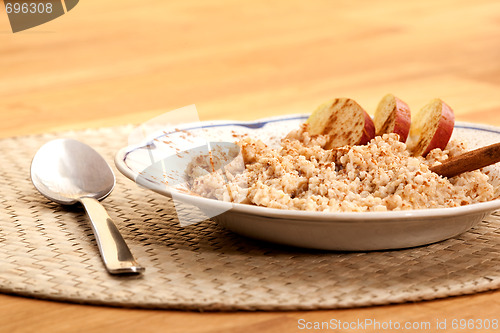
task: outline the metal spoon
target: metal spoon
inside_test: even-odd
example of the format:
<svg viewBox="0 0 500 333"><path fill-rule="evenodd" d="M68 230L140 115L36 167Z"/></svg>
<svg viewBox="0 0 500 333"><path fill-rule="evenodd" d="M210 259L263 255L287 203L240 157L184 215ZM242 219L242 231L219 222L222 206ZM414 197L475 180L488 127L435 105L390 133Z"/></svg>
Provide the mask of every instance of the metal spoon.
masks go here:
<svg viewBox="0 0 500 333"><path fill-rule="evenodd" d="M103 261L108 272L112 274L133 273L140 273L145 270L136 261L114 223L98 200L102 200L110 194L115 184L115 177L111 169L104 159L93 149L87 145L78 141L70 139L57 139L47 143L40 148L34 157L31 166L31 180L40 193L49 199L64 205L70 205L79 202L83 205L90 219L91 224Z"/></svg>

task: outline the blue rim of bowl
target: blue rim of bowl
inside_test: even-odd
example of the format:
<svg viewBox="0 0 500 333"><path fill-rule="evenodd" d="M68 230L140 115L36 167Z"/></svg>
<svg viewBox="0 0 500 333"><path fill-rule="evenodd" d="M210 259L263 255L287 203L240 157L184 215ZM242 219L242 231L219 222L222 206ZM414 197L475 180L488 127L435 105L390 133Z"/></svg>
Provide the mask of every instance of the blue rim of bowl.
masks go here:
<svg viewBox="0 0 500 333"><path fill-rule="evenodd" d="M456 207L446 208L435 208L380 212L324 212L289 210L257 206L245 204L222 202L218 200L201 197L184 193L171 188L167 189L152 182L149 189L163 195L170 196L174 193L177 200L184 201L196 206L223 206L231 205L231 211L234 212L255 215L278 219L299 220L309 219L316 222L334 221L338 222L367 221L380 220L391 221L418 218L442 218L457 215L487 213L500 209L500 199ZM271 123L301 120L306 120L309 114L298 114L260 119L255 121L210 121L178 126L173 130L154 134L141 144L125 147L119 150L115 157L115 163L119 171L134 182L138 174L127 165L127 157L136 150L147 148L153 141L165 136L182 131L188 131L200 129L234 126L239 126L251 129L260 129ZM494 126L456 121L455 128L500 134L500 128Z"/></svg>

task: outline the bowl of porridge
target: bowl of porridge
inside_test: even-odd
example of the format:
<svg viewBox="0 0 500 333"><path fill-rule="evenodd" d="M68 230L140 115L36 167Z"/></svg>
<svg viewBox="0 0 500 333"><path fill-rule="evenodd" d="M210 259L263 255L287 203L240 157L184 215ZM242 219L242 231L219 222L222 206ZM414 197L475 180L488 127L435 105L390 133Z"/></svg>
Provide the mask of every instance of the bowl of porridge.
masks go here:
<svg viewBox="0 0 500 333"><path fill-rule="evenodd" d="M323 138L309 136L301 129L308 115L289 115L248 122L222 121L194 123L163 129L139 144L123 148L116 154L115 163L122 173L142 186L173 199L176 207L181 224L195 223L210 218L223 227L245 236L286 245L326 250L353 251L379 250L412 247L440 241L466 232L500 207L500 168L498 164L450 178L442 177L430 171L431 167L468 150L500 141L500 128L490 126L457 122L451 139L444 150L434 149L424 157L411 155L395 133L377 136L366 144L327 149L323 148Z"/></svg>

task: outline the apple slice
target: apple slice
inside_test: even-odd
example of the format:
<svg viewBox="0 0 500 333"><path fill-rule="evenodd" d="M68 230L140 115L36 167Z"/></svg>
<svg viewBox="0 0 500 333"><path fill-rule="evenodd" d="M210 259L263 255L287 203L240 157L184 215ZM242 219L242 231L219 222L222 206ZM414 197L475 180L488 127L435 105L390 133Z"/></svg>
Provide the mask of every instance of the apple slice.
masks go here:
<svg viewBox="0 0 500 333"><path fill-rule="evenodd" d="M389 133L394 133L398 134L401 142L406 142L410 130L411 122L411 116L410 109L407 104L398 98L391 94L387 94L379 103L374 115L374 123L377 136Z"/></svg>
<svg viewBox="0 0 500 333"><path fill-rule="evenodd" d="M323 104L313 112L306 122L307 126L307 131L312 135L327 135L328 139L324 148L329 149L340 147L347 145L363 145L370 141L375 135L375 127L373 121L366 111L358 104L354 100L347 98L338 98Z"/></svg>
<svg viewBox="0 0 500 333"><path fill-rule="evenodd" d="M445 149L451 137L454 127L454 121L455 119L453 110L440 99L434 99L420 110L414 118L410 130L410 137L408 147L414 156L425 156L432 150L438 148Z"/></svg>

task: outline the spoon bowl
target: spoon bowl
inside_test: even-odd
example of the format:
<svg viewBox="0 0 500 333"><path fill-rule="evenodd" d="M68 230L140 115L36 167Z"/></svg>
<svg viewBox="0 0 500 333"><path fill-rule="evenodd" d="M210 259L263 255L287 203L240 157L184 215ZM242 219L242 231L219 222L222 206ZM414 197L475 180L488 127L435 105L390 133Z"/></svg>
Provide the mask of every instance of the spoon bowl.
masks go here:
<svg viewBox="0 0 500 333"><path fill-rule="evenodd" d="M102 200L110 194L114 187L115 183L115 176L111 169L104 159L93 149L87 145L75 140L63 139L58 139L49 142L41 147L35 156L32 162L31 171L32 181L35 187L47 198L61 204L68 205L75 204L79 198L84 196L93 197L98 200Z"/></svg>
<svg viewBox="0 0 500 333"><path fill-rule="evenodd" d="M31 179L36 189L43 195L51 200L64 205L70 205L80 202L84 207L89 217L103 261L109 273L113 274L130 273L141 273L144 269L136 261L115 225L99 201L108 196L114 188L115 182L115 176L109 165L94 149L79 141L70 139L57 139L47 143L40 148L34 157L31 166Z"/></svg>

